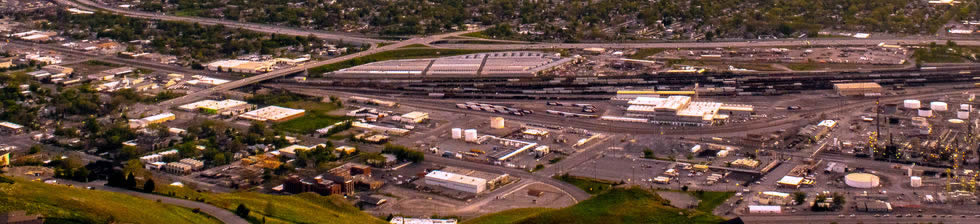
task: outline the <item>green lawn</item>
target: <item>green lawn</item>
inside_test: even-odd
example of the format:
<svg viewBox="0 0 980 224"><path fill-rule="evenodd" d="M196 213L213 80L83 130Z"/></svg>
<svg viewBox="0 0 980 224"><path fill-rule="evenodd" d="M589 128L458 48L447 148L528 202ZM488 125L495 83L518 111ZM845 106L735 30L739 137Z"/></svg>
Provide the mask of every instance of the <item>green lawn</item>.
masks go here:
<svg viewBox="0 0 980 224"><path fill-rule="evenodd" d="M486 215L482 216L463 222L465 224L493 224L516 223L523 220L540 214L546 212L554 211L556 209L546 208L517 208Z"/></svg>
<svg viewBox="0 0 980 224"><path fill-rule="evenodd" d="M822 69L823 67L818 64L812 63L792 63L784 65L786 66L786 67L795 71L808 71Z"/></svg>
<svg viewBox="0 0 980 224"><path fill-rule="evenodd" d="M554 178L574 185L593 195L599 194L611 189L618 183L615 183L606 181L594 180L591 178L580 177L564 175L562 176L557 176Z"/></svg>
<svg viewBox="0 0 980 224"><path fill-rule="evenodd" d="M701 200L701 202L696 209L703 212L710 213L719 205L725 202L729 198L734 195L734 192L688 192L693 196Z"/></svg>
<svg viewBox="0 0 980 224"><path fill-rule="evenodd" d="M472 37L477 38L490 39L492 38L488 36L481 31L476 31L478 32L472 32L463 34L460 36Z"/></svg>
<svg viewBox="0 0 980 224"><path fill-rule="evenodd" d="M309 69L309 74L318 75L342 69L373 62L389 60L404 59L429 58L477 53L489 51L483 50L447 49L424 48L411 48L407 49L399 49L377 53L336 63L317 67Z"/></svg>
<svg viewBox="0 0 980 224"><path fill-rule="evenodd" d="M384 224L384 221L361 211L346 201L342 197L334 195L330 196L322 196L312 193L308 193L286 196L273 195L251 192L223 193L219 194L207 193L200 193L187 188L179 188L166 186L157 189L157 193L166 195L170 192L174 192L173 197L181 198L185 197L192 200L201 199L207 203L233 211L239 204L243 204L251 210L249 219L254 223L261 223L263 217L268 224L287 223L321 223L344 224L368 224L373 223Z"/></svg>
<svg viewBox="0 0 980 224"><path fill-rule="evenodd" d="M323 128L349 118L342 116L329 115L328 113L339 108L336 104L311 101L291 101L278 106L307 110L306 111L305 115L301 117L280 123L275 124L273 127L279 130L296 133L305 134L311 133L317 129Z"/></svg>
<svg viewBox="0 0 980 224"><path fill-rule="evenodd" d="M646 60L647 57L652 56L661 52L665 51L665 49L659 48L641 48L643 49L638 49L636 53L632 55L631 55L627 58L633 59Z"/></svg>
<svg viewBox="0 0 980 224"><path fill-rule="evenodd" d="M719 217L701 211L681 209L670 207L668 202L650 191L638 188L615 188L573 206L557 210L549 211L518 220L506 222L510 219L501 218L502 223L550 224L599 223L608 224L631 223L663 223L672 224L695 223L717 223L724 220ZM480 220L491 220L493 215L480 217ZM513 218L513 213L506 212L502 214Z"/></svg>
<svg viewBox="0 0 980 224"><path fill-rule="evenodd" d="M18 178L13 178L14 184L0 183L0 213L18 210L23 210L33 214L42 214L46 219L46 223L209 223L219 223L221 222L203 213L195 213L190 209L169 205L124 194L97 190L90 190L23 180Z"/></svg>
<svg viewBox="0 0 980 224"><path fill-rule="evenodd" d="M927 46L924 48L915 49L913 55L918 61L929 63L956 63L973 62L977 61L976 54L980 53L980 47L972 47L953 45L955 46L943 45L938 45L936 46Z"/></svg>

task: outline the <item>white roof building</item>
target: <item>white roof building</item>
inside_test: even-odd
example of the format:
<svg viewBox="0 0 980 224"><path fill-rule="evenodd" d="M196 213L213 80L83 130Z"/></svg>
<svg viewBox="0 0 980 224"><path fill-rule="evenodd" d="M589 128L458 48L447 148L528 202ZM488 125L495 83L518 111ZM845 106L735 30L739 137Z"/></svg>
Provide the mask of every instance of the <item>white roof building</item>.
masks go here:
<svg viewBox="0 0 980 224"><path fill-rule="evenodd" d="M302 109L295 109L276 106L269 106L245 113L239 116L245 119L260 121L266 121L279 122L288 120L296 118L302 116L306 111Z"/></svg>
<svg viewBox="0 0 980 224"><path fill-rule="evenodd" d="M460 191L477 194L483 192L486 188L487 184L487 180L485 179L446 172L436 170L429 173L425 176L425 182L426 184L438 186Z"/></svg>

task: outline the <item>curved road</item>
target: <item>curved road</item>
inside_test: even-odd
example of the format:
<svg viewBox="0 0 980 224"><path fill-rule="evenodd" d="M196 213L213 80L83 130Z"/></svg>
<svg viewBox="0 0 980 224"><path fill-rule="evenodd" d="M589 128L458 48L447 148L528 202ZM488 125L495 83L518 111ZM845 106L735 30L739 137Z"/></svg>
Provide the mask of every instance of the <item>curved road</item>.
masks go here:
<svg viewBox="0 0 980 224"><path fill-rule="evenodd" d="M100 190L125 194L149 200L157 201L158 200L162 203L184 207L190 209L198 208L201 211L216 218L220 221L227 224L248 224L249 222L230 211L213 205L200 202L193 201L140 192L118 188L106 186L104 181L94 181L85 183L68 180L59 179L60 182L70 183L76 186L85 186Z"/></svg>

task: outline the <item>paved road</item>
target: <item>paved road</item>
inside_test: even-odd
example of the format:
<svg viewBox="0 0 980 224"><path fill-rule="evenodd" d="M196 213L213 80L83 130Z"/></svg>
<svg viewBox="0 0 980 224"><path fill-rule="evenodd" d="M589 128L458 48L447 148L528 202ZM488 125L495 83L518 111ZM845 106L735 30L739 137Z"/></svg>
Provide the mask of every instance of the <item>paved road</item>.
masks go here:
<svg viewBox="0 0 980 224"><path fill-rule="evenodd" d="M980 223L980 219L971 214L964 218L958 215L948 218L932 218L931 214L927 217L905 217L898 218L891 214L891 217L875 217L871 215L864 214L853 217L848 217L840 218L838 213L833 215L763 215L741 216L742 220L746 223L754 224L756 223L765 224L769 223L773 224L800 223L815 223L826 224L834 222L839 223L863 223L867 224L876 223L948 223Z"/></svg>
<svg viewBox="0 0 980 224"><path fill-rule="evenodd" d="M84 183L67 180L59 180L59 182L70 183L77 186L83 186L92 187L98 190L101 190L126 194L154 201L158 200L162 203L179 206L191 209L198 208L203 212L210 215L227 224L249 224L246 220L225 209L221 208L205 203L181 199L134 191L114 187L104 186L105 181L95 181Z"/></svg>
<svg viewBox="0 0 980 224"><path fill-rule="evenodd" d="M192 75L208 74L207 72L199 70L195 70L175 65L169 65L143 60L130 59L120 58L115 56L103 55L71 49L65 47L43 44L30 43L18 40L11 40L9 44L27 48L33 48L42 50L59 52L63 54L75 55L89 58L83 61L93 60L97 60L115 64L128 65L159 71ZM83 60L71 61L64 62L61 64L69 64L76 63Z"/></svg>
<svg viewBox="0 0 980 224"><path fill-rule="evenodd" d="M169 21L175 21L204 24L205 25L222 25L227 27L240 28L259 32L284 34L288 35L301 36L313 35L321 39L340 41L349 43L372 44L382 43L390 41L364 37L359 34L310 30L265 24L239 22L228 20L197 17L190 17L176 16L147 12L117 8L96 3L89 0L55 0L58 4L65 5L87 10L96 11L96 8L100 10L109 11L131 17Z"/></svg>
<svg viewBox="0 0 980 224"><path fill-rule="evenodd" d="M704 42L661 42L639 43L546 43L524 44L437 44L432 46L444 48L492 50L541 49L572 48L611 48L618 49L641 48L719 48L742 47L763 47L786 46L861 46L876 45L880 43L909 45L920 44L927 44L934 42L944 45L947 39L898 39L825 39L803 40L784 40L742 41ZM980 46L980 40L955 40L958 45L976 46Z"/></svg>

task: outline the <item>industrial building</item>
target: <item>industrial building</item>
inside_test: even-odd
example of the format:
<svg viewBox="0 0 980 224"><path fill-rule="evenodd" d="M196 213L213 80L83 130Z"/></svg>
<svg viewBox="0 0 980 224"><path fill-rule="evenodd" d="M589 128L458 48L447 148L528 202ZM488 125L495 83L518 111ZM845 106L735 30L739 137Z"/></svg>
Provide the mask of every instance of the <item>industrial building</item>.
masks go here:
<svg viewBox="0 0 980 224"><path fill-rule="evenodd" d="M791 205L794 199L790 197L789 193L780 192L772 191L764 191L766 192L761 192L756 196L757 200L760 204L769 205Z"/></svg>
<svg viewBox="0 0 980 224"><path fill-rule="evenodd" d="M399 128L389 127L360 122L352 122L352 127L365 129L390 135L403 135L407 134L410 130Z"/></svg>
<svg viewBox="0 0 980 224"><path fill-rule="evenodd" d="M477 76L500 77L526 77L535 76L573 62L576 58L563 58L557 55L542 52L522 51L510 51L508 52L498 52L480 53L429 59L416 59L394 60L376 62L339 70L331 73L332 76L355 77L362 78L366 76L391 77L445 77L464 76L468 77Z"/></svg>
<svg viewBox="0 0 980 224"><path fill-rule="evenodd" d="M771 205L749 205L748 208L748 212L752 214L777 214L781 213L781 206Z"/></svg>
<svg viewBox="0 0 980 224"><path fill-rule="evenodd" d="M801 185L804 179L803 177L787 176L782 177L777 183L780 187L795 188L799 188Z"/></svg>
<svg viewBox="0 0 980 224"><path fill-rule="evenodd" d="M840 83L834 84L834 88L837 93L842 96L880 96L883 92L882 86L877 83L869 82L865 82L863 83Z"/></svg>
<svg viewBox="0 0 980 224"><path fill-rule="evenodd" d="M170 162L163 166L164 171L175 174L181 175L185 175L191 173L193 169L190 165L184 163L176 162Z"/></svg>
<svg viewBox="0 0 980 224"><path fill-rule="evenodd" d="M487 181L487 189L493 189L506 183L510 181L510 174L502 174L492 173L474 170L457 167L447 166L440 170L440 171L452 173L483 179Z"/></svg>
<svg viewBox="0 0 980 224"><path fill-rule="evenodd" d="M726 104L715 102L705 102L693 101L691 96L674 95L665 98L657 97L638 97L628 101L628 106L626 110L626 116L647 118L656 123L687 125L711 125L718 121L726 120L733 115L748 115L752 113L753 107L749 105L740 105Z"/></svg>
<svg viewBox="0 0 980 224"><path fill-rule="evenodd" d="M301 109L295 109L276 106L270 106L247 112L239 116L241 118L251 120L260 121L281 122L286 121L300 117L305 114L305 110Z"/></svg>
<svg viewBox="0 0 980 224"><path fill-rule="evenodd" d="M444 187L449 189L476 194L482 193L487 188L487 180L485 179L447 172L436 170L428 173L425 177L425 183L429 185Z"/></svg>

